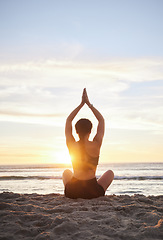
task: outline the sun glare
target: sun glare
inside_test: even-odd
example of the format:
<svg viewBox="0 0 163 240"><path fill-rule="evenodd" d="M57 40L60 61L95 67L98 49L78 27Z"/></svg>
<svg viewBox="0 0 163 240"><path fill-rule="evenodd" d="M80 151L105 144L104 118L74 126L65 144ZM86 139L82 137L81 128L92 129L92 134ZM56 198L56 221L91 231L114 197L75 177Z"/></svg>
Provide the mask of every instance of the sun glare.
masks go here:
<svg viewBox="0 0 163 240"><path fill-rule="evenodd" d="M71 162L71 158L68 152L66 151L59 151L55 153L56 164L57 163L66 164L70 164Z"/></svg>

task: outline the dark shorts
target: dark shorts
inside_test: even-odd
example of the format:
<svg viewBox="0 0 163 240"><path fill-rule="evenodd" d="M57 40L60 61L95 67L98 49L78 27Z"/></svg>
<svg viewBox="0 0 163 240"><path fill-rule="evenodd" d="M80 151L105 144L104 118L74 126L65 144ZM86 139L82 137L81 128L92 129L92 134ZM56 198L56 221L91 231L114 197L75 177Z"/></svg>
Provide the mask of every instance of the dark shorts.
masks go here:
<svg viewBox="0 0 163 240"><path fill-rule="evenodd" d="M100 197L105 195L105 192L102 186L98 184L97 179L95 178L88 180L79 180L73 177L72 177L71 181L66 184L65 189L65 196L69 198L75 199L77 198L90 199Z"/></svg>

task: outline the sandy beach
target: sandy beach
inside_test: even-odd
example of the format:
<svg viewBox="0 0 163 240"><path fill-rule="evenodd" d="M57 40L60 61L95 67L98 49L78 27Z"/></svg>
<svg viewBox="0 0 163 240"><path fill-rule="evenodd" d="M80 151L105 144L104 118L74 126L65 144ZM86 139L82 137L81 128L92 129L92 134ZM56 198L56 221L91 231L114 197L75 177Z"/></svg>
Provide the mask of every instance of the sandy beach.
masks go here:
<svg viewBox="0 0 163 240"><path fill-rule="evenodd" d="M142 195L135 195L131 196L125 195L118 196L114 195L106 196L91 200L85 200L81 199L73 200L65 198L63 195L57 194L40 195L36 194L19 194L8 192L0 194L0 240L35 239L35 240L52 239L80 239L116 239L142 239L156 239L163 240L163 196L152 196L146 197Z"/></svg>

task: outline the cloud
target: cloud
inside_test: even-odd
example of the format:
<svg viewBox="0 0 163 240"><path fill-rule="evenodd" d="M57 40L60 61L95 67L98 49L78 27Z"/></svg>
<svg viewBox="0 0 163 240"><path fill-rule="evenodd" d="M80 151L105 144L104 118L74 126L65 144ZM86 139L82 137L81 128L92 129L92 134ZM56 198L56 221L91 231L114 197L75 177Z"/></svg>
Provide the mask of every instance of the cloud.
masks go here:
<svg viewBox="0 0 163 240"><path fill-rule="evenodd" d="M110 61L102 63L96 63L65 61L59 61L52 59L48 60L22 63L5 64L1 64L0 68L1 86L8 85L15 85L26 84L27 86L54 87L67 87L71 86L81 88L85 82L89 86L95 86L105 84L107 80L108 87L115 89L115 82L121 81L130 82L136 82L153 81L163 79L163 59L132 59L126 60L126 59L114 61Z"/></svg>
<svg viewBox="0 0 163 240"><path fill-rule="evenodd" d="M157 125L157 130L159 123L163 117L161 113L162 109L160 109L162 101L161 97L161 85L154 84L147 88L150 81L155 83L159 80L163 80L163 59L131 59L111 60L107 62L78 62L49 59L45 60L8 64L0 64L0 98L1 102L0 107L0 120L46 123L51 124L63 124L66 116L76 105L80 103L82 88L87 87L89 92L90 100L98 107L99 105L107 120L110 119L110 115L113 116L112 126L119 128L119 126L123 127L134 128L142 128L146 125L148 129L152 126L152 130ZM138 83L140 87L133 86L131 92L131 87L133 83ZM142 96L140 96L140 89L142 92Z"/></svg>
<svg viewBox="0 0 163 240"><path fill-rule="evenodd" d="M160 111L162 111L162 108L158 107L159 108L144 109L146 108L141 109L139 108L134 110L134 109L129 108L125 109L126 110L122 109L119 111L113 111L115 112L110 111L110 120L107 116L106 119L106 124L109 128L137 130L145 131L156 132L159 134L163 134L163 114L160 114Z"/></svg>
<svg viewBox="0 0 163 240"><path fill-rule="evenodd" d="M65 114L58 113L54 114L49 114L43 113L45 114L35 113L31 113L30 111L30 113L11 111L13 110L6 111L8 110L4 111L6 110L1 111L0 109L0 115L5 115L16 116L21 117L19 116L24 117L41 117L45 118L44 117L48 118L52 118L61 117L65 116Z"/></svg>
<svg viewBox="0 0 163 240"><path fill-rule="evenodd" d="M34 87L20 86L7 86L0 88L0 119L1 121L24 122L50 124L54 125L54 124L58 125L63 118L65 114L63 108L60 108L60 104L57 104L58 98L56 93L45 88Z"/></svg>

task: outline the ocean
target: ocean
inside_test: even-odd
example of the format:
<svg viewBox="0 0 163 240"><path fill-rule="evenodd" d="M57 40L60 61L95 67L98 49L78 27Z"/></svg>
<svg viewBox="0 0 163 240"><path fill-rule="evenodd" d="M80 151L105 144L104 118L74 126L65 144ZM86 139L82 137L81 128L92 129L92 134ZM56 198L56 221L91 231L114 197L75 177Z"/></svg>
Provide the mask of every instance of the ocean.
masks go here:
<svg viewBox="0 0 163 240"><path fill-rule="evenodd" d="M62 173L66 167L62 165L18 165L6 166L2 165L4 166L0 166L0 193L5 192L10 192L28 194L34 193L43 194L55 193L64 194L64 187L62 181ZM110 195L114 194L118 195L122 195L126 194L131 195L138 194L142 194L146 196L152 195L156 196L159 195L163 195L163 163L144 163L104 164L100 163L97 169L97 178L107 170L110 169L114 171L115 176L114 180L111 185L106 192L106 195ZM70 165L68 169L71 169Z"/></svg>

